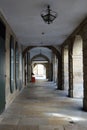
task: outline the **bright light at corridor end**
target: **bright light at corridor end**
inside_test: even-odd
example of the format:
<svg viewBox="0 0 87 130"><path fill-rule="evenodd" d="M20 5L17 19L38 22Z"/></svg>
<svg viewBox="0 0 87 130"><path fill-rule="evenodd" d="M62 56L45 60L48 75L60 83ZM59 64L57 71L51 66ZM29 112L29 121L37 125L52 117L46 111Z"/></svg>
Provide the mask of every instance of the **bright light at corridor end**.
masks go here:
<svg viewBox="0 0 87 130"><path fill-rule="evenodd" d="M34 75L35 73L35 78L38 79L46 79L46 70L45 66L41 64L37 64L33 69Z"/></svg>

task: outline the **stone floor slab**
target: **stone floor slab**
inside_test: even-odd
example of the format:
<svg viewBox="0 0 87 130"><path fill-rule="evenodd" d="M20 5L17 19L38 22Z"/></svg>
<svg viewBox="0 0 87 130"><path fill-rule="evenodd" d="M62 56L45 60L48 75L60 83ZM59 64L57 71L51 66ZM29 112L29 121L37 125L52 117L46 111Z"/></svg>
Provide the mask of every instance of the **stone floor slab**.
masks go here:
<svg viewBox="0 0 87 130"><path fill-rule="evenodd" d="M16 130L39 130L39 126L35 125L37 126L33 125L35 126L31 125L26 126L28 125L24 126L26 125L22 126L24 125L20 125L16 127Z"/></svg>
<svg viewBox="0 0 87 130"><path fill-rule="evenodd" d="M0 115L0 130L87 130L87 112L83 112L81 108L82 106L82 99L74 99L67 97L67 95L66 91L64 91L56 90L53 82L39 82L34 84L30 83L28 87L24 88L24 89L20 94L20 95L16 97L12 104Z"/></svg>

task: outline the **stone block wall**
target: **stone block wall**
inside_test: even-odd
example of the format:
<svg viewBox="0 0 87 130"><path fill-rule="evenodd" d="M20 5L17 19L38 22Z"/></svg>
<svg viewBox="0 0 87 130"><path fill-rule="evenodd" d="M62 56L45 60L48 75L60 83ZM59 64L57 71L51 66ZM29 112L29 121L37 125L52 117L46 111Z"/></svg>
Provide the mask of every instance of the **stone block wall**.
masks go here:
<svg viewBox="0 0 87 130"><path fill-rule="evenodd" d="M62 46L63 48L65 45L69 45L69 96L72 97L73 97L73 59L72 55L73 56L72 54L73 44L75 40L75 37L79 35L80 37L81 35L82 40L83 49L82 47L83 56L83 63L82 61L83 69L83 91L84 89L83 94L83 108L86 112L87 110L87 18L85 18L80 24L72 33L64 42Z"/></svg>
<svg viewBox="0 0 87 130"><path fill-rule="evenodd" d="M5 43L6 49L5 58L6 56L5 60L6 58L5 63L5 70L6 76L5 89L5 93L6 107L10 106L9 105L15 98L19 93L20 92L18 88L17 90L15 86L14 88L14 92L12 94L10 91L10 36L12 35L14 38L14 49L15 47L15 43L18 41L17 38L9 25L4 17L0 11L0 18L4 23L6 27L6 34ZM21 67L19 67L20 69L19 68L19 73L20 77L19 78L19 82L23 83L21 82L22 80ZM21 57L22 55L21 56L22 53L22 47L23 46L19 45L19 52ZM15 83L14 86L16 85ZM15 67L13 68L15 69ZM15 70L13 71L15 72ZM22 60L22 57L21 58Z"/></svg>

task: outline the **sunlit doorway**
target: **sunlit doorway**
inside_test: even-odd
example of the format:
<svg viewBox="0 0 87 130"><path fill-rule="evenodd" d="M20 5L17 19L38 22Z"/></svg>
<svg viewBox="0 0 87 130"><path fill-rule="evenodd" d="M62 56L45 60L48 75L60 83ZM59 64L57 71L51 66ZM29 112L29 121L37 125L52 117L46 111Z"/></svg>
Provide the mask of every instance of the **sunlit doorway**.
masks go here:
<svg viewBox="0 0 87 130"><path fill-rule="evenodd" d="M45 66L41 64L39 64L35 65L35 67L33 68L33 72L35 76L35 79L46 79L46 67Z"/></svg>

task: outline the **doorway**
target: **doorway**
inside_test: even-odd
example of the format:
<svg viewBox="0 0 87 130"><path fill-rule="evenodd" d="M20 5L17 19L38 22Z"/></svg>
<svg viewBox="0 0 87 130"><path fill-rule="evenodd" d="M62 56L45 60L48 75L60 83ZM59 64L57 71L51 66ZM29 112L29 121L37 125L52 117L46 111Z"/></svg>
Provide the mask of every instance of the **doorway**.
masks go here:
<svg viewBox="0 0 87 130"><path fill-rule="evenodd" d="M35 67L33 68L33 72L35 76L35 79L46 79L46 67L45 66L41 64L39 64L35 65Z"/></svg>

